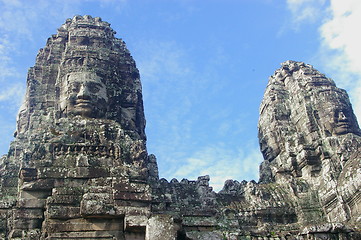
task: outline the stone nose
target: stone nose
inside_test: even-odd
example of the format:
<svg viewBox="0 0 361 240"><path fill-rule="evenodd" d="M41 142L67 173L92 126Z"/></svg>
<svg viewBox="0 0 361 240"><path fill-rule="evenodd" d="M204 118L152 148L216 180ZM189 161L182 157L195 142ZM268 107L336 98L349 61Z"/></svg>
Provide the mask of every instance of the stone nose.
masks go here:
<svg viewBox="0 0 361 240"><path fill-rule="evenodd" d="M341 111L340 113L339 111L339 120L347 120L347 118L345 114Z"/></svg>
<svg viewBox="0 0 361 240"><path fill-rule="evenodd" d="M77 95L77 99L78 98L86 99L90 97L90 93L89 88L85 85L81 85L79 91Z"/></svg>

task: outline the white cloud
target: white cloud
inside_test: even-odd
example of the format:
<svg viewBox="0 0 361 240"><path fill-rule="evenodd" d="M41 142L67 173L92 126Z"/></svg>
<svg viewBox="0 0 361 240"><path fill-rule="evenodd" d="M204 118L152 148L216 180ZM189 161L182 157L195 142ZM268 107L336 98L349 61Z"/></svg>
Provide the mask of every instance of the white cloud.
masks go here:
<svg viewBox="0 0 361 240"><path fill-rule="evenodd" d="M361 50L361 29L357 26L361 21L361 2L358 0L345 0L341 1L337 0L332 0L329 9L329 17L321 27L320 32L322 39L322 45L321 52L324 63L329 71L331 71L335 78L336 83L340 85L340 87L345 88L349 93L354 106L354 110L360 121L361 117Z"/></svg>
<svg viewBox="0 0 361 240"><path fill-rule="evenodd" d="M320 30L324 46L332 50L339 50L342 58L345 62L343 67L347 67L346 70L361 74L361 49L360 45L361 39L361 31L357 26L361 21L361 2L357 0L346 0L342 1L331 1L330 12L331 10L331 18L322 26Z"/></svg>
<svg viewBox="0 0 361 240"><path fill-rule="evenodd" d="M332 76L338 86L347 90L353 104L355 113L360 121L361 117L361 40L361 29L357 26L361 21L361 1L357 0L331 0L326 2L325 0L287 0L287 5L293 17L293 22L298 24L307 23L312 23L319 24L320 44L320 49L314 58L325 71L327 76ZM327 8L324 3L328 4ZM311 12L314 16L310 16Z"/></svg>

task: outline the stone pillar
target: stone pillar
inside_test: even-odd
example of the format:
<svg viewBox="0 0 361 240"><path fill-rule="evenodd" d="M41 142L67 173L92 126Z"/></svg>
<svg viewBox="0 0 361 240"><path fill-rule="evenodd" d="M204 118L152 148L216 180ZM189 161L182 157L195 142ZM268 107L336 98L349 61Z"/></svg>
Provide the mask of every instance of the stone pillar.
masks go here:
<svg viewBox="0 0 361 240"><path fill-rule="evenodd" d="M175 240L177 235L177 228L172 216L168 215L154 215L148 220L146 228L146 240L155 240L153 239L162 240Z"/></svg>

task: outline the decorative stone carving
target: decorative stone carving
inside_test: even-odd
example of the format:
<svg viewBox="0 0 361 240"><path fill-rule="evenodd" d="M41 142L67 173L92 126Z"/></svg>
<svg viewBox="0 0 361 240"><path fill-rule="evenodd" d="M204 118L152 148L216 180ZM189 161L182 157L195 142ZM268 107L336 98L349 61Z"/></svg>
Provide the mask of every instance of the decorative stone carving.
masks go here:
<svg viewBox="0 0 361 240"><path fill-rule="evenodd" d="M285 183L298 179L304 179L309 183L312 189L319 191L320 195L321 206L326 209L326 217L331 221L346 221L354 218L355 214L350 214L350 209L355 209L350 204L350 200L346 200L345 195L340 193L344 191L340 185L348 182L350 189L359 189L361 185L353 181L345 181L345 172L352 178L361 179L359 167L360 158L356 156L361 149L361 132L347 94L344 90L337 88L332 80L326 77L311 66L300 62L288 61L282 64L282 67L270 78L261 107L259 127L260 146L265 159L261 166L260 181L266 183L270 182ZM359 199L360 192L351 190L353 198ZM356 208L360 209L360 202Z"/></svg>
<svg viewBox="0 0 361 240"><path fill-rule="evenodd" d="M71 115L80 115L85 117L102 118L107 111L107 107L108 99L106 87L99 76L94 73L90 72L73 72L65 75L61 82L60 91L60 110L62 114L66 116Z"/></svg>
<svg viewBox="0 0 361 240"><path fill-rule="evenodd" d="M26 97L18 115L15 141L11 143L8 154L0 159L0 239L91 239L146 240L258 239L360 239L361 187L361 133L346 92L336 87L335 83L309 65L299 62L287 61L270 78L261 107L259 125L259 141L264 160L260 168L260 182L227 180L222 190L216 194L209 185L210 176L201 176L196 180L159 179L156 156L147 154L143 106L139 73L132 58L123 41L114 37L115 32L110 28L110 24L89 16L75 16L60 27L57 33L48 39L46 46L40 50L34 67L29 70Z"/></svg>
<svg viewBox="0 0 361 240"><path fill-rule="evenodd" d="M265 177L261 176L261 181L273 181L277 172L289 173L294 176L299 176L303 174L317 174L320 170L322 166L322 160L330 157L336 152L331 148L326 149L326 142L330 140L342 139L344 135L352 133L356 140L361 134L347 94L344 90L337 88L332 80L327 78L309 65L298 62L288 61L282 64L282 68L276 71L274 75L270 78L261 107L261 112L259 124L259 134L261 150L266 161L263 163L262 168L270 170L274 165L277 169L273 170L272 178L265 172L260 171ZM278 163L269 164L274 161ZM308 168L308 172L304 169Z"/></svg>
<svg viewBox="0 0 361 240"><path fill-rule="evenodd" d="M1 228L9 239L59 239L98 238L96 237L123 239L125 235L138 235L132 232L137 226L126 230L122 227L113 225L124 221L124 216L131 218L135 216L148 217L150 210L150 188L148 184L148 156L146 151L144 130L145 124L139 74L134 62L123 41L114 37L115 32L111 29L109 24L98 18L75 16L60 27L57 34L49 38L45 48L40 50L34 67L29 70L26 98L19 113L16 138L12 144L8 155L3 161L1 167L6 175L2 174L1 179L10 179L9 184L1 185L1 190L6 192L2 199L6 205L4 223ZM98 230L88 219L97 218ZM145 236L145 225L139 227ZM122 183L123 190L119 190L118 183ZM11 216L13 210L16 214Z"/></svg>

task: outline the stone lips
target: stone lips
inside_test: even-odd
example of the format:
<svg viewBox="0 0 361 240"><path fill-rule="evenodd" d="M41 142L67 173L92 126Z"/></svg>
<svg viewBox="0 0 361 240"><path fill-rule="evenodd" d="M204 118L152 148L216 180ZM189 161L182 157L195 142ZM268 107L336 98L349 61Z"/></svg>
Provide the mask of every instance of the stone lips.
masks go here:
<svg viewBox="0 0 361 240"><path fill-rule="evenodd" d="M346 92L336 87L333 81L329 79L309 65L301 62L287 61L270 78L260 110L259 131L260 148L265 159L260 168L260 182L227 180L222 190L216 194L209 185L210 176L202 176L195 180L159 179L157 161L154 155L148 156L144 131L145 124L139 75L134 61L122 40L114 37L115 31L110 28L110 24L89 16L75 16L60 27L58 33L49 38L45 47L39 51L34 67L29 70L26 97L19 114L15 141L11 143L8 155L0 158L0 237L6 239L144 239L148 240L219 239L360 239L361 186L360 153L361 146L360 131Z"/></svg>

